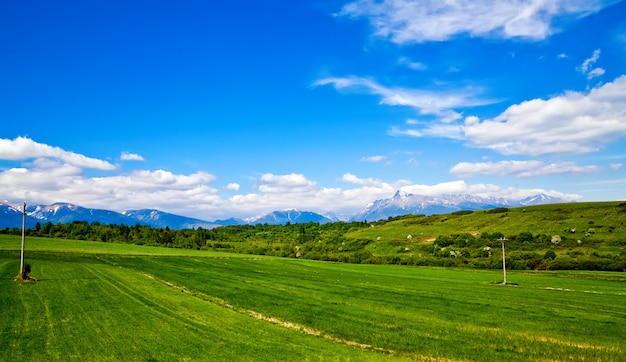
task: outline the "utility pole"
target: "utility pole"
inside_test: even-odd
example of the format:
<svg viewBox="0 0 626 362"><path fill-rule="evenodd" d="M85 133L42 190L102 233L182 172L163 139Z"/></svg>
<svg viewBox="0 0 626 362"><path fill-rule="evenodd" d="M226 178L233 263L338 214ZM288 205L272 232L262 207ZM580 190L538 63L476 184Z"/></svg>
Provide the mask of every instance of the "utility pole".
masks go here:
<svg viewBox="0 0 626 362"><path fill-rule="evenodd" d="M24 255L25 235L25 229L26 209L26 202L24 202L23 207L22 228L21 250L20 261L20 276L23 276L24 266Z"/></svg>
<svg viewBox="0 0 626 362"><path fill-rule="evenodd" d="M497 240L501 241L502 245L503 273L503 285L505 285L507 284L506 273L506 265L505 246L505 241L509 240L504 237L502 237Z"/></svg>

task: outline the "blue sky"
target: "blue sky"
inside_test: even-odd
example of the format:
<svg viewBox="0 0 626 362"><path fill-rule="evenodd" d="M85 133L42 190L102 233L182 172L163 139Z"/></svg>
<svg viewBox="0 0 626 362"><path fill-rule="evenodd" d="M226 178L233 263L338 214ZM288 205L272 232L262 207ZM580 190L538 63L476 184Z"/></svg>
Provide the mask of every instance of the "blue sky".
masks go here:
<svg viewBox="0 0 626 362"><path fill-rule="evenodd" d="M397 189L427 195L464 193L517 198L542 192L574 201L626 200L626 1L467 1L443 2L434 0L270 1L233 0L226 2L108 1L8 2L0 12L0 200L33 203L69 202L88 207L118 210L150 208L211 220L233 216L248 217L287 208L351 215L376 199L391 197Z"/></svg>

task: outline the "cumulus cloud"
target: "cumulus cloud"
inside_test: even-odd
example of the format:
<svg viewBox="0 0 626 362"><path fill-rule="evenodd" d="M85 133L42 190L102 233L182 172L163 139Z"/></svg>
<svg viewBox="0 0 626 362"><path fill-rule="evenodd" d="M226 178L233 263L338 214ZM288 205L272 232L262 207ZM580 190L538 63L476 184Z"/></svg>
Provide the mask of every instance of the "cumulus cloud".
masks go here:
<svg viewBox="0 0 626 362"><path fill-rule="evenodd" d="M269 173L267 173L260 176L258 190L264 193L278 193L282 194L289 193L298 193L310 191L317 187L317 183L309 180L303 175L294 173L283 175L276 175Z"/></svg>
<svg viewBox="0 0 626 362"><path fill-rule="evenodd" d="M124 161L143 161L145 160L141 155L133 153L126 152L122 152L120 159Z"/></svg>
<svg viewBox="0 0 626 362"><path fill-rule="evenodd" d="M480 148L488 148L505 155L522 154L535 156L548 154L571 153L581 154L600 150L604 146L626 136L626 74L614 80L585 92L569 91L548 99L535 99L512 105L495 118L483 120L475 116L467 116L463 123L455 122L422 122L408 119L404 127L392 126L388 132L390 136L425 137L438 137L466 141L469 146Z"/></svg>
<svg viewBox="0 0 626 362"><path fill-rule="evenodd" d="M444 1L434 0L357 0L347 4L335 15L356 18L367 18L374 29L375 34L397 44L418 43L430 41L444 41L460 34L468 34L474 37L522 38L533 40L541 40L556 32L551 23L555 18L582 17L594 13L615 2L615 0L604 1L600 0L564 0L544 1L528 0L506 1L474 0Z"/></svg>
<svg viewBox="0 0 626 362"><path fill-rule="evenodd" d="M362 186L377 187L383 187L387 185L382 181L377 179L371 178L360 178L350 173L347 173L342 176L342 181Z"/></svg>
<svg viewBox="0 0 626 362"><path fill-rule="evenodd" d="M476 94L481 93L480 89L473 88L469 87L459 90L445 92L443 91L433 91L417 89L409 89L398 87L386 87L370 79L359 77L330 77L315 81L314 86L332 85L336 90L347 89L364 90L369 93L377 95L381 97L381 104L393 106L406 106L414 108L420 114L437 116L442 122L447 123L457 120L461 118L461 114L453 109L491 104L495 101L476 98Z"/></svg>
<svg viewBox="0 0 626 362"><path fill-rule="evenodd" d="M0 139L0 160L6 160L21 161L25 160L46 158L51 159L58 159L70 165L83 168L87 168L103 170L114 170L115 166L106 161L88 157L72 152L66 151L58 147L54 147L44 144L36 142L29 138L25 137L18 137L12 140L8 139Z"/></svg>
<svg viewBox="0 0 626 362"><path fill-rule="evenodd" d="M116 171L115 167L108 162L88 157L34 141L28 138L20 137L13 140L0 139L0 159L24 162L20 167L9 168L0 172L0 184L4 185L0 192L0 197L9 200L27 200L39 203L50 203L64 201L75 203L83 206L121 211L136 208L158 208L171 212L187 213L190 200L199 210L209 206L217 209L221 204L221 200L216 195L216 190L207 185L216 179L213 175L201 171L187 175L177 174L164 170L136 170L127 174L107 175L95 177L86 175L85 169L97 169L103 171Z"/></svg>
<svg viewBox="0 0 626 362"><path fill-rule="evenodd" d="M132 209L154 208L168 212L210 220L225 217L248 217L265 213L275 210L295 207L318 212L334 211L340 214L354 214L366 204L375 200L391 197L396 190L402 189L408 192L425 194L450 193L478 193L501 196L512 195L516 196L536 194L538 190L501 189L493 185L468 185L461 181L434 185L415 185L406 179L387 182L379 179L362 177L347 172L340 178L348 187L323 187L303 174L293 173L280 175L269 173L262 174L257 181L257 193L239 194L223 199L211 184L217 177L204 171L187 174L178 174L165 170L135 170L131 172L94 177L85 174L85 167L67 162L63 158L82 160L82 154L69 157L55 147L40 145L43 150L52 150L57 157L35 157L42 152L23 153L10 159L26 159L22 166L0 170L0 199L45 203L65 201L88 207L120 211ZM230 183L225 188L235 191L239 190L240 184ZM10 153L5 149L3 154L6 160ZM569 199L553 191L554 196Z"/></svg>
<svg viewBox="0 0 626 362"><path fill-rule="evenodd" d="M225 189L234 191L238 191L240 188L240 184L236 183L229 183L229 184L225 186Z"/></svg>
<svg viewBox="0 0 626 362"><path fill-rule="evenodd" d="M516 199L521 199L543 193L547 195L560 198L567 201L580 200L582 196L575 194L568 194L553 190L546 190L537 188L533 189L526 189L508 188L504 189L492 184L468 184L462 180L457 181L446 182L433 185L420 185L422 184L409 185L402 187L401 190L409 193L430 196L462 194L470 194L485 197L492 197Z"/></svg>
<svg viewBox="0 0 626 362"><path fill-rule="evenodd" d="M163 170L150 171L146 170L139 170L126 175L118 175L99 177L89 177L83 174L83 169L65 163L36 160L31 167L12 168L0 173L0 183L5 186L2 192L2 197L8 199L25 199L45 203L67 201L90 207L109 209L120 211L133 208L150 208L159 207L164 210L185 212L186 204L192 200L196 204L216 200L215 191L206 184L214 180L214 176L203 172L186 175L179 175Z"/></svg>
<svg viewBox="0 0 626 362"><path fill-rule="evenodd" d="M508 160L496 162L479 162L475 163L465 162L461 162L457 164L450 169L451 173L459 177L470 177L484 175L511 176L520 177L530 177L560 174L586 174L600 171L599 167L594 165L586 166L578 166L572 162L565 162L546 164L542 161L534 160L521 161L515 160Z"/></svg>
<svg viewBox="0 0 626 362"><path fill-rule="evenodd" d="M545 100L535 99L511 106L496 118L482 121L475 117L467 117L463 129L464 135L469 144L475 147L488 148L503 154L518 154L539 155L559 153L574 153L578 154L596 151L603 146L626 136L626 76L621 76L613 81L591 90L587 93L571 92Z"/></svg>
<svg viewBox="0 0 626 362"><path fill-rule="evenodd" d="M361 178L350 173L344 174L341 180L345 182L357 186L352 188L322 187L316 182L308 179L305 175L293 173L284 175L266 174L262 175L258 181L258 193L253 193L242 195L235 195L227 200L224 207L237 212L244 210L249 213L260 214L279 209L292 208L296 207L302 209L320 212L333 211L339 213L353 214L367 203L377 199L389 197L401 186L409 183L403 179L392 183L370 178Z"/></svg>

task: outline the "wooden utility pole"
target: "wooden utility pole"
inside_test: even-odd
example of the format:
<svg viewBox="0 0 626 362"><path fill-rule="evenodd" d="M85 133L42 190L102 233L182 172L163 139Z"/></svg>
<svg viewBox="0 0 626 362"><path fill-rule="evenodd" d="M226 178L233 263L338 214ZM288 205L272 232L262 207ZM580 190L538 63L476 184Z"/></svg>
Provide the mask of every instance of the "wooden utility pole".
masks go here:
<svg viewBox="0 0 626 362"><path fill-rule="evenodd" d="M501 240L502 246L503 272L503 285L505 285L507 284L506 273L506 265L505 246L505 241L507 241L508 240L504 237L499 238L499 240L500 242Z"/></svg>
<svg viewBox="0 0 626 362"><path fill-rule="evenodd" d="M25 229L26 209L26 202L24 202L23 207L22 228L21 250L20 261L20 276L23 276L24 266L24 255L25 235Z"/></svg>

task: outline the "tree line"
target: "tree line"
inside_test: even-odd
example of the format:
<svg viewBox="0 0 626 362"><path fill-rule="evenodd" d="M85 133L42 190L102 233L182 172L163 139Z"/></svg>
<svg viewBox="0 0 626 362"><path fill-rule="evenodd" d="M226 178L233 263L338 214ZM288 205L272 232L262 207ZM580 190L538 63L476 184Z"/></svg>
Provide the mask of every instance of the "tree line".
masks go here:
<svg viewBox="0 0 626 362"><path fill-rule="evenodd" d="M173 230L168 227L159 228L138 224L132 226L80 221L55 224L47 222L26 230L26 236L123 243L164 247L224 251L253 254L352 263L393 264L428 266L463 267L501 269L502 261L500 239L505 238L507 251L507 268L523 270L541 269L552 270L593 270L626 271L626 252L621 244L601 251L589 251L594 245L586 245L585 252L579 247L577 240L559 236L521 232L515 235L505 235L498 232L475 235L464 233L438 236L432 243L419 242L414 243L409 240L391 240L387 241L347 238L347 233L372 226L367 222L338 222L323 224L313 222L281 225L260 224L252 225L234 225L208 229L199 227L195 229ZM21 235L21 228L4 228L0 233ZM394 219L379 222L384 223Z"/></svg>

